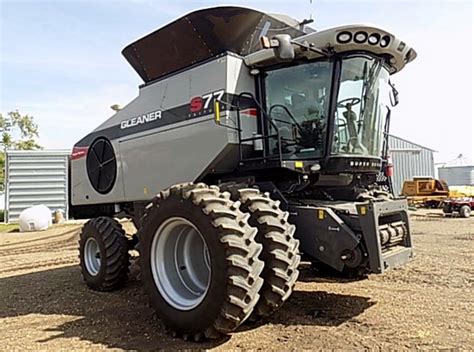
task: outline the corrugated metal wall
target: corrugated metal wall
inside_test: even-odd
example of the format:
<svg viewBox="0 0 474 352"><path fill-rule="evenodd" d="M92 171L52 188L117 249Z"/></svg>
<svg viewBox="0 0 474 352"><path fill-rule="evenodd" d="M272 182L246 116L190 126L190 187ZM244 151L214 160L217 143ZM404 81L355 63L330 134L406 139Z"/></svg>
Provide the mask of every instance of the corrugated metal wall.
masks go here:
<svg viewBox="0 0 474 352"><path fill-rule="evenodd" d="M474 185L474 165L470 166L456 166L442 167L438 168L439 178L446 181L449 186L469 186Z"/></svg>
<svg viewBox="0 0 474 352"><path fill-rule="evenodd" d="M31 206L39 204L43 204L49 207L52 211L59 210L63 210L66 220L68 215L69 194L68 191L68 165L69 151L58 150L26 151L13 151L7 151L6 162L6 193L5 198L6 222L17 222L20 212Z"/></svg>
<svg viewBox="0 0 474 352"><path fill-rule="evenodd" d="M409 180L416 176L428 176L435 177L434 150L416 144L395 136L389 136L389 153L392 157L394 169L394 174L393 181L394 191L396 195L400 194L405 180Z"/></svg>

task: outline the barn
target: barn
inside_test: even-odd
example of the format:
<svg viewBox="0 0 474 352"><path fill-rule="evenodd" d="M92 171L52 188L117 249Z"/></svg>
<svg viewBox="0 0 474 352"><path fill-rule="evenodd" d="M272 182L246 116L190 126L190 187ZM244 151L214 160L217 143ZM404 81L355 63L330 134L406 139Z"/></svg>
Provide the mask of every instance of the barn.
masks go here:
<svg viewBox="0 0 474 352"><path fill-rule="evenodd" d="M436 151L432 149L393 135L389 135L389 154L391 155L394 169L393 182L394 193L398 195L400 194L405 180L409 180L416 176L426 176L435 177L435 171L434 154Z"/></svg>

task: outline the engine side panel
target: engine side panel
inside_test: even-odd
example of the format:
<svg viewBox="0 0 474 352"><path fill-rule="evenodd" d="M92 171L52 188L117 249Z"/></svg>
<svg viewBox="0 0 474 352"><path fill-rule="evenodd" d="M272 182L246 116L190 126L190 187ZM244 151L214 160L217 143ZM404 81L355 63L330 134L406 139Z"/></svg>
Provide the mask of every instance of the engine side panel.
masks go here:
<svg viewBox="0 0 474 352"><path fill-rule="evenodd" d="M117 168L116 181L110 192L103 194L96 192L88 177L86 157L74 159L71 166L72 184L72 205L100 204L147 200L164 188L176 183L194 181L208 173L233 170L238 164L238 149L228 147L238 142L238 136L236 131L224 125L235 127L236 111L229 111L230 106L221 106L223 126L214 122L214 100L219 99L234 103L237 95L242 91L254 92L254 81L240 57L225 55L141 88L138 97L76 144L76 147L87 149L97 138L106 138L111 141L116 156ZM244 116L242 126L248 135L256 131L256 116ZM216 160L225 160L225 162L213 162Z"/></svg>
<svg viewBox="0 0 474 352"><path fill-rule="evenodd" d="M213 118L203 117L200 121L176 128L172 128L151 134L120 141L120 152L124 177L125 200L130 201L148 199L165 188L177 183L193 181L200 175L205 167L217 156L228 143L226 131L215 124Z"/></svg>

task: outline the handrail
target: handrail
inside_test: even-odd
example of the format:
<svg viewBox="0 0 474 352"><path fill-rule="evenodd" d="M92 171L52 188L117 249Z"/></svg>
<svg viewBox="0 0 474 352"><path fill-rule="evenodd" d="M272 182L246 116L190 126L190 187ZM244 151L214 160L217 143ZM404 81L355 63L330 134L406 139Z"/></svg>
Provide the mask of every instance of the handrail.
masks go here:
<svg viewBox="0 0 474 352"><path fill-rule="evenodd" d="M273 120L266 112L261 105L251 93L247 92L243 92L239 94L237 98L237 107L240 111L240 99L245 96L246 96L250 97L263 115L264 115L265 119L269 120L269 121L276 130L278 130L278 129L277 125L273 122Z"/></svg>
<svg viewBox="0 0 474 352"><path fill-rule="evenodd" d="M266 160L272 159L277 156L281 164L282 160L282 141L295 142L297 141L294 139L286 138L281 136L278 125L274 122L277 121L293 125L293 123L286 121L272 118L271 113L275 107L279 107L285 110L299 130L301 132L303 132L301 127L286 106L279 104L272 106L268 114L252 93L248 92L241 92L236 99L236 106L231 102L223 101L219 101L225 105L237 110L237 128L229 126L225 126L238 131L239 155L239 162L241 165L243 161ZM241 117L240 113L241 109L241 99L245 97L250 98L255 106L256 106L262 115L264 122L268 122L275 131L275 134L265 134L265 130L262 130L262 135L248 138L242 138L242 132ZM255 158L243 158L242 142L254 141L260 139L267 141L274 138L277 138L278 155L268 155L268 143L263 143L263 156Z"/></svg>
<svg viewBox="0 0 474 352"><path fill-rule="evenodd" d="M269 115L271 116L273 109L277 108L281 108L286 112L293 122L297 127L300 132L300 133L304 133L304 132L301 126L297 121L296 119L292 114L287 107L281 104L276 104L272 106L269 111Z"/></svg>
<svg viewBox="0 0 474 352"><path fill-rule="evenodd" d="M239 147L240 161L243 161L242 152L242 144L241 131L240 108L240 102L243 97L249 97L257 107L265 120L269 122L276 131L278 150L278 157L281 164L282 160L281 136L278 127L270 116L266 112L261 105L257 100L253 94L249 92L241 92L237 98L237 117L239 132ZM266 144L263 147L263 159L265 160L267 159ZM266 131L262 131L263 134Z"/></svg>

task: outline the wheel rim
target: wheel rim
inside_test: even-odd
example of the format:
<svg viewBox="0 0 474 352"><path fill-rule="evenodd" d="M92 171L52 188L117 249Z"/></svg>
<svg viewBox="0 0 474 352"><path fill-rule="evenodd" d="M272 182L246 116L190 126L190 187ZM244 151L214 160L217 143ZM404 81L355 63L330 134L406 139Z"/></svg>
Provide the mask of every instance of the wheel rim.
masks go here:
<svg viewBox="0 0 474 352"><path fill-rule="evenodd" d="M100 250L98 243L94 238L90 237L86 241L84 249L84 260L86 268L90 275L96 276L100 270L101 264Z"/></svg>
<svg viewBox="0 0 474 352"><path fill-rule="evenodd" d="M151 266L154 282L161 295L169 305L180 310L188 310L192 309L201 303L205 297L209 288L211 273L211 262L207 246L201 233L193 223L183 217L173 217L162 223L155 233L152 241L150 257Z"/></svg>

